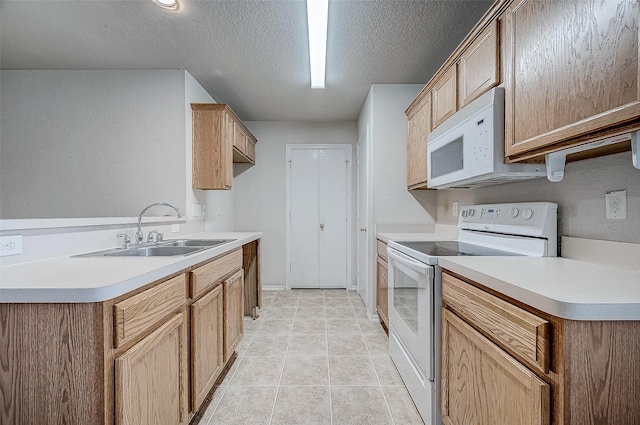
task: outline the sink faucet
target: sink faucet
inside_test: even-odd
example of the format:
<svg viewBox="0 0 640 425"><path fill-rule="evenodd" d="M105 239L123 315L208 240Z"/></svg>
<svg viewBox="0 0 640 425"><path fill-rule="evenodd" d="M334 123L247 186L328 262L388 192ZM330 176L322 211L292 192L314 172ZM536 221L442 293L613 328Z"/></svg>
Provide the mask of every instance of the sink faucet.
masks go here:
<svg viewBox="0 0 640 425"><path fill-rule="evenodd" d="M178 219L181 215L178 208L168 203L153 203L142 210L138 217L137 231L135 237L137 244L141 244L144 238L143 233L141 229L141 223L142 217L146 211L155 206L166 206L172 208L176 211Z"/></svg>

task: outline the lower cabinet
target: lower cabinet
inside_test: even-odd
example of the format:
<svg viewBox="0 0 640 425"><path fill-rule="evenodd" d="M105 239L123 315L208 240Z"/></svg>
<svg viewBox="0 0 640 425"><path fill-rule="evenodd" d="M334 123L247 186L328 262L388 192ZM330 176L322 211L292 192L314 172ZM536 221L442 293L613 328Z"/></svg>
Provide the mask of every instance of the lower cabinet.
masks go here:
<svg viewBox="0 0 640 425"><path fill-rule="evenodd" d="M224 327L223 306L223 285L218 285L217 287L191 305L191 410L195 412L205 399L222 371L224 366L223 355L223 331Z"/></svg>
<svg viewBox="0 0 640 425"><path fill-rule="evenodd" d="M224 312L224 362L227 362L233 353L237 348L243 336L244 324L244 274L242 269L223 282Z"/></svg>
<svg viewBox="0 0 640 425"><path fill-rule="evenodd" d="M188 423L188 397L187 382L188 378L187 359L187 329L185 312L176 315L115 359L115 422L120 425L172 425Z"/></svg>
<svg viewBox="0 0 640 425"><path fill-rule="evenodd" d="M376 309L381 321L388 330L389 326L388 311L388 262L386 250L387 244L377 239L376 276Z"/></svg>
<svg viewBox="0 0 640 425"><path fill-rule="evenodd" d="M640 410L638 402L640 393L640 321L577 321L555 317L497 293L485 290L481 283L443 270L442 282L441 399L443 421L446 425L505 424L531 425L640 424Z"/></svg>
<svg viewBox="0 0 640 425"><path fill-rule="evenodd" d="M442 352L442 413L444 423L448 425L477 424L515 424L548 425L550 421L550 386L538 377L531 371L451 312L446 309L443 313Z"/></svg>

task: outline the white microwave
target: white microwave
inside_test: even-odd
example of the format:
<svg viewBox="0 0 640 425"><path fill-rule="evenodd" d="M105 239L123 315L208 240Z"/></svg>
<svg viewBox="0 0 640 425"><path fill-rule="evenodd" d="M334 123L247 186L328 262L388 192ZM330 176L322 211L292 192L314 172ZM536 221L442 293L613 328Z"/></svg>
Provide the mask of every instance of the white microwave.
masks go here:
<svg viewBox="0 0 640 425"><path fill-rule="evenodd" d="M546 168L544 164L504 164L504 88L496 87L464 107L441 124L428 136L427 147L427 184L429 188L442 189L466 189L530 179L546 177Z"/></svg>

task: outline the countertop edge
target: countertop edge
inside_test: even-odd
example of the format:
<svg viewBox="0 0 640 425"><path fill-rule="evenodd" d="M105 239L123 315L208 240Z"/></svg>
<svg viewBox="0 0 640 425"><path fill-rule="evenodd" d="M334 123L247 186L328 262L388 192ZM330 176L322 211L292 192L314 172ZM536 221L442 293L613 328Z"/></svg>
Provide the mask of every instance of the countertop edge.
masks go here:
<svg viewBox="0 0 640 425"><path fill-rule="evenodd" d="M439 266L444 269L449 270L532 307L549 314L563 319L579 321L640 321L640 308L634 303L625 304L589 303L574 303L558 300L523 288L517 285L488 274L479 271L473 268L450 261L445 257L440 257Z"/></svg>
<svg viewBox="0 0 640 425"><path fill-rule="evenodd" d="M207 233L244 235L234 241L219 247L214 247L191 255L178 258L174 257L166 257L172 260L178 260L152 270L106 286L83 288L13 288L0 287L0 304L17 303L91 303L108 301L144 286L197 264L225 254L241 247L246 244L262 238L262 232L204 232L188 236L194 239L206 239Z"/></svg>

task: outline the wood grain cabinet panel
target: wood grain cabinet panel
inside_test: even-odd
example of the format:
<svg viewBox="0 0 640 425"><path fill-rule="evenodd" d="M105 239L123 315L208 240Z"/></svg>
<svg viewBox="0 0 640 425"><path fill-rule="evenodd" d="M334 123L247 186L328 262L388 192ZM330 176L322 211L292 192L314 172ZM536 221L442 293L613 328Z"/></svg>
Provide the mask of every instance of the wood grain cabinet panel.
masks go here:
<svg viewBox="0 0 640 425"><path fill-rule="evenodd" d="M186 316L184 312L175 316L116 359L115 368L116 425L186 425L188 421L187 402L188 398L187 385L187 343Z"/></svg>
<svg viewBox="0 0 640 425"><path fill-rule="evenodd" d="M512 159L524 159L569 145L578 144L596 135L611 134L621 127L638 128L640 118L639 65L638 57L639 25L639 6L637 0L570 0L564 1L516 0L507 10L504 17L506 58L505 65L505 153Z"/></svg>
<svg viewBox="0 0 640 425"><path fill-rule="evenodd" d="M456 64L452 64L449 68L434 85L432 91L432 109L433 129L434 129L457 111L457 68Z"/></svg>
<svg viewBox="0 0 640 425"><path fill-rule="evenodd" d="M228 361L237 348L243 336L244 324L244 270L240 270L229 278L223 282L224 312L224 363Z"/></svg>
<svg viewBox="0 0 640 425"><path fill-rule="evenodd" d="M518 356L529 361L532 366L539 368L541 372L545 373L549 372L550 354L549 322L548 321L477 288L446 273L443 273L443 299L457 314L494 338L502 345Z"/></svg>
<svg viewBox="0 0 640 425"><path fill-rule="evenodd" d="M222 285L219 285L191 305L191 410L195 412L203 402L222 371L224 365L223 358L223 342L224 322L223 311L224 307Z"/></svg>
<svg viewBox="0 0 640 425"><path fill-rule="evenodd" d="M376 306L378 314L381 320L388 329L389 325L388 312L388 263L379 256L377 256L376 281Z"/></svg>
<svg viewBox="0 0 640 425"><path fill-rule="evenodd" d="M472 44L468 46L459 59L458 68L459 74L458 95L459 99L458 103L460 108L466 105L485 92L498 84L499 80L498 29L498 20L496 19L484 30Z"/></svg>
<svg viewBox="0 0 640 425"><path fill-rule="evenodd" d="M428 136L431 130L431 93L427 92L416 107L417 111L411 108L407 111L408 115L407 140L407 185L409 189L419 189L426 188L427 184L427 169L426 156L427 142Z"/></svg>
<svg viewBox="0 0 640 425"><path fill-rule="evenodd" d="M222 278L241 268L243 263L243 252L240 248L229 253L191 271L191 297L195 299L207 291L220 282Z"/></svg>
<svg viewBox="0 0 640 425"><path fill-rule="evenodd" d="M550 425L550 386L450 311L443 310L442 349L442 412L444 423L450 425L494 424Z"/></svg>
<svg viewBox="0 0 640 425"><path fill-rule="evenodd" d="M185 274L180 275L131 297L114 305L114 329L115 347L119 347L140 335L171 313L183 306L186 300L186 283Z"/></svg>
<svg viewBox="0 0 640 425"><path fill-rule="evenodd" d="M255 163L255 145L257 141L227 104L198 103L192 103L193 148L192 153L193 172L192 177L192 187L198 189L231 189L233 174L233 162ZM253 159L247 156L247 139L253 143Z"/></svg>

